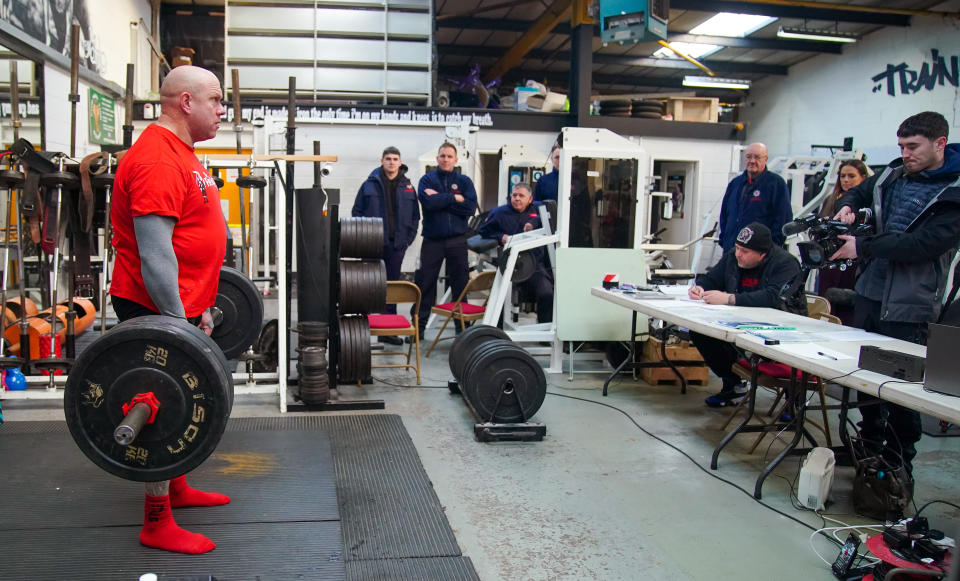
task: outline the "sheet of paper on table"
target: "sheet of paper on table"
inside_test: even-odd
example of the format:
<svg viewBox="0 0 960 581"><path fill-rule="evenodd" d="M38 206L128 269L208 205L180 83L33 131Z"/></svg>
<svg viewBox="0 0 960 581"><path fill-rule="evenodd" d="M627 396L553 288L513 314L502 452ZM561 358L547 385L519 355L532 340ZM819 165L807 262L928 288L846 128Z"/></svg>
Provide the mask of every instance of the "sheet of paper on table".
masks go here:
<svg viewBox="0 0 960 581"><path fill-rule="evenodd" d="M816 343L789 343L780 345L779 349L788 353L814 360L836 360L853 359L853 357L844 353L824 347Z"/></svg>
<svg viewBox="0 0 960 581"><path fill-rule="evenodd" d="M894 340L894 338L853 328L841 327L839 330L830 332L825 338L832 341L855 342L876 341L885 341ZM820 334L823 334L822 329L819 329Z"/></svg>
<svg viewBox="0 0 960 581"><path fill-rule="evenodd" d="M817 339L815 336L795 330L747 330L746 333L753 335L767 341L776 341L780 343L798 343L811 342Z"/></svg>

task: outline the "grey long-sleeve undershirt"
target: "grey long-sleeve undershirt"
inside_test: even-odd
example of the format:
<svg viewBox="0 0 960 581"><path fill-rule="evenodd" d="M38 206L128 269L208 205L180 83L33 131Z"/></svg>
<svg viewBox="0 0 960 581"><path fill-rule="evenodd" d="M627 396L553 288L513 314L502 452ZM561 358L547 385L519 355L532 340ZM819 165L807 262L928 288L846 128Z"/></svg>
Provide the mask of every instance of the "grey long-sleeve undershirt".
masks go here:
<svg viewBox="0 0 960 581"><path fill-rule="evenodd" d="M141 273L147 292L161 314L181 318L186 318L185 312L179 292L178 277L178 264L172 241L173 232L176 222L174 218L153 214L134 217L134 226L141 263Z"/></svg>

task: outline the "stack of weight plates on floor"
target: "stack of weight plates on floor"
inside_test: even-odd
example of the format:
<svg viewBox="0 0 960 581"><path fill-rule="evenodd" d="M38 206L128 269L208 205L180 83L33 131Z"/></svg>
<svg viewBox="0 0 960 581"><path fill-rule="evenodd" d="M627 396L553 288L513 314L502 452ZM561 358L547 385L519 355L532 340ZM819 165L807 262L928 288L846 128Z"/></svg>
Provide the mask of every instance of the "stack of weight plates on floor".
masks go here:
<svg viewBox="0 0 960 581"><path fill-rule="evenodd" d="M340 244L338 310L339 320L337 337L338 345L336 362L338 383L353 383L365 380L371 375L370 329L367 314L382 312L386 306L387 275L382 255L384 237L382 220L378 218L362 218L344 218L340 220Z"/></svg>
<svg viewBox="0 0 960 581"><path fill-rule="evenodd" d="M329 400L330 391L329 386L328 363L326 353L327 349L328 327L327 323L312 321L303 321L298 324L298 360L297 364L299 393L302 401L307 404L320 404Z"/></svg>
<svg viewBox="0 0 960 581"><path fill-rule="evenodd" d="M659 100L643 100L639 99L632 102L631 116L635 118L656 119L661 119L663 114L663 102Z"/></svg>
<svg viewBox="0 0 960 581"><path fill-rule="evenodd" d="M449 358L450 369L458 384L460 392L480 421L499 424L527 422L540 408L546 396L546 379L542 367L527 351L509 339L508 335L499 328L485 325L474 325L457 336L451 347Z"/></svg>
<svg viewBox="0 0 960 581"><path fill-rule="evenodd" d="M604 116L629 117L631 116L632 105L630 100L606 100L600 102L600 114Z"/></svg>

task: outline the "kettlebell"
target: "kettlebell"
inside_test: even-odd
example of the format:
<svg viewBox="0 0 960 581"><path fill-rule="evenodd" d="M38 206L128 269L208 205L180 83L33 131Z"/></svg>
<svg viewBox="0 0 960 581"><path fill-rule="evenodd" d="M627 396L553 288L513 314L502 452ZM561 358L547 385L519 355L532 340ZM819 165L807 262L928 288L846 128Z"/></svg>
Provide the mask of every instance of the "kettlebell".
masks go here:
<svg viewBox="0 0 960 581"><path fill-rule="evenodd" d="M5 374L4 383L8 391L21 391L27 389L27 382L25 377L19 368L9 368Z"/></svg>

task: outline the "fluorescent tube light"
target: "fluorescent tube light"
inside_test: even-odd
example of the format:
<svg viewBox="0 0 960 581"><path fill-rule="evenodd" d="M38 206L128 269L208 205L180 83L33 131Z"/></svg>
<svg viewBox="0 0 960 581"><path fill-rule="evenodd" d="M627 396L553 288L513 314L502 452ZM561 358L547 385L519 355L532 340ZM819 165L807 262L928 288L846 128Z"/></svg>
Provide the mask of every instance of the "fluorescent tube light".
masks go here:
<svg viewBox="0 0 960 581"><path fill-rule="evenodd" d="M777 36L781 38L787 38L831 42L850 43L854 43L858 40L855 34L845 33L836 31L807 29L802 28L782 27L778 31Z"/></svg>
<svg viewBox="0 0 960 581"><path fill-rule="evenodd" d="M688 76L683 77L683 86L745 90L750 88L751 81L740 79L728 79L711 77L697 76Z"/></svg>
<svg viewBox="0 0 960 581"><path fill-rule="evenodd" d="M738 37L745 37L778 19L773 17L733 13L719 13L689 31L693 35L708 35Z"/></svg>

